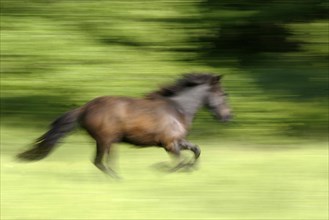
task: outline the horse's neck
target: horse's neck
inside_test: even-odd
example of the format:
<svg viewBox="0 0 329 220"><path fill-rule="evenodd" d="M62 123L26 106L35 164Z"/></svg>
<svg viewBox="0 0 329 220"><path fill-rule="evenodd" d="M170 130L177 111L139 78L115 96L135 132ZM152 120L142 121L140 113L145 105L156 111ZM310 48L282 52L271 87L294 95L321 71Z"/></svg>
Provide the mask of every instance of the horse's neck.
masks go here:
<svg viewBox="0 0 329 220"><path fill-rule="evenodd" d="M206 86L200 85L202 86L192 87L191 89L187 89L184 91L175 96L169 98L177 104L184 113L186 116L188 123L191 123L196 113L201 106L203 106L205 97L206 90L209 88Z"/></svg>

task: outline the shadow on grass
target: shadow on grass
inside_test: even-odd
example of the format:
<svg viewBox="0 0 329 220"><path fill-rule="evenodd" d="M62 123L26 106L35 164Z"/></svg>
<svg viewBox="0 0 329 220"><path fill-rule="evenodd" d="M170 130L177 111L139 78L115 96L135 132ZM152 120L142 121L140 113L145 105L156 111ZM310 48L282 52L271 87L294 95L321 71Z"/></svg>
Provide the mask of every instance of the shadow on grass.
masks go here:
<svg viewBox="0 0 329 220"><path fill-rule="evenodd" d="M69 97L59 96L34 95L32 96L6 97L1 97L1 112L2 124L9 125L15 125L20 126L33 127L33 124L38 125L42 123L50 124L50 122L60 115L78 106L71 102Z"/></svg>

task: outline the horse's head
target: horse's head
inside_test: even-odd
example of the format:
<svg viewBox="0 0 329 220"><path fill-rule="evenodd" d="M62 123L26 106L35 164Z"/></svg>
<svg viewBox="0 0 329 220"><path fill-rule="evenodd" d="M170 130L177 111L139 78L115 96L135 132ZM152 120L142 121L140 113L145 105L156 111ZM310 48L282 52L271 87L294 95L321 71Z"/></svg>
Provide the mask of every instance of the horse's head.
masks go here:
<svg viewBox="0 0 329 220"><path fill-rule="evenodd" d="M220 75L216 76L214 76L210 79L209 84L209 89L206 97L205 104L208 109L215 115L215 117L224 122L228 121L232 118L231 111L226 101L227 97L227 93L225 93L221 85L221 82L222 76Z"/></svg>
<svg viewBox="0 0 329 220"><path fill-rule="evenodd" d="M203 105L207 107L216 117L222 121L229 121L231 118L231 112L229 107L226 103L226 94L223 89L220 83L222 76L218 76L208 73L191 73L187 74L184 74L182 78L178 79L175 84L169 85L147 95L147 97L152 99L156 99L160 97L166 97L179 104L180 108L185 113L190 116L190 119L192 119L199 108Z"/></svg>

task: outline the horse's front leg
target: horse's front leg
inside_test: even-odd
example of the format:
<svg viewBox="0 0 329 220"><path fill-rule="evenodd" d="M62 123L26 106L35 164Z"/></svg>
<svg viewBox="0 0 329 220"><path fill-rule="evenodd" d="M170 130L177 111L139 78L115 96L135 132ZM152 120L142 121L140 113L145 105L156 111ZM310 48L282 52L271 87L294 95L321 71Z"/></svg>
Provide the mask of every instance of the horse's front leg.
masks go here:
<svg viewBox="0 0 329 220"><path fill-rule="evenodd" d="M164 146L164 148L175 160L179 160L180 158L180 146L177 141L173 141L173 142Z"/></svg>
<svg viewBox="0 0 329 220"><path fill-rule="evenodd" d="M181 151L181 147L179 143L179 141L173 141L173 142L169 144L164 147L167 152L172 156L173 156L176 164L173 168L170 169L171 172L174 172L186 166L186 162L181 160L181 156L180 151Z"/></svg>
<svg viewBox="0 0 329 220"><path fill-rule="evenodd" d="M180 140L179 144L180 148L180 149L187 150L191 150L194 154L195 162L198 159L201 153L200 148L196 145L186 140Z"/></svg>
<svg viewBox="0 0 329 220"><path fill-rule="evenodd" d="M182 168L189 168L194 165L200 155L200 151L201 152L198 146L189 142L185 140L178 140L180 141L175 141L165 147L166 151L172 155L174 155L177 160L178 160L178 164L173 168L172 167L171 171L176 171L181 169ZM191 150L194 154L195 158L192 164L191 163L187 163L186 160L181 160L180 153L181 150Z"/></svg>

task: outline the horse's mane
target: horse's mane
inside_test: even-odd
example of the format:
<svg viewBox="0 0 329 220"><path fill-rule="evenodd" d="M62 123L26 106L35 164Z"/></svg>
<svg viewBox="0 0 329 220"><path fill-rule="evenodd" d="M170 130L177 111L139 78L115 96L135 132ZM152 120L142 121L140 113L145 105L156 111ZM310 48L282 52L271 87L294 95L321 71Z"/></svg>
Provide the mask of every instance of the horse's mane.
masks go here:
<svg viewBox="0 0 329 220"><path fill-rule="evenodd" d="M185 74L180 78L173 84L161 87L161 88L146 95L147 99L148 98L171 97L176 95L187 88L187 87L191 87L203 84L208 83L213 79L214 75L207 73L187 73L189 74Z"/></svg>

